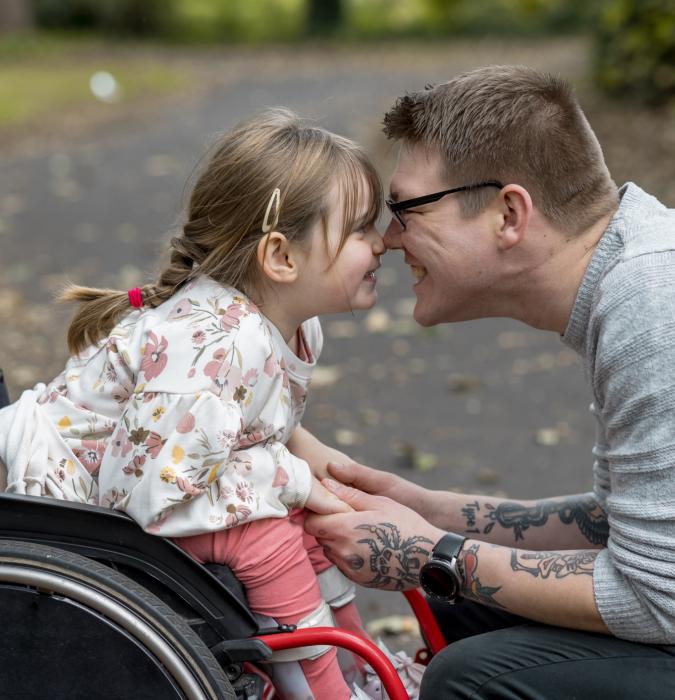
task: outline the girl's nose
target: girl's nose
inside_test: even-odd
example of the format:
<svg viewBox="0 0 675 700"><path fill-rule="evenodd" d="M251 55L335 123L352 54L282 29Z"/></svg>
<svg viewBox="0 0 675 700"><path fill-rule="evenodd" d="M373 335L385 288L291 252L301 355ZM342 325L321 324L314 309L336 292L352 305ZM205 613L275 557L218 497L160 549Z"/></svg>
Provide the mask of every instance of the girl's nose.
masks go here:
<svg viewBox="0 0 675 700"><path fill-rule="evenodd" d="M382 255L386 251L386 247L382 236L377 229L374 229L373 252L377 255Z"/></svg>

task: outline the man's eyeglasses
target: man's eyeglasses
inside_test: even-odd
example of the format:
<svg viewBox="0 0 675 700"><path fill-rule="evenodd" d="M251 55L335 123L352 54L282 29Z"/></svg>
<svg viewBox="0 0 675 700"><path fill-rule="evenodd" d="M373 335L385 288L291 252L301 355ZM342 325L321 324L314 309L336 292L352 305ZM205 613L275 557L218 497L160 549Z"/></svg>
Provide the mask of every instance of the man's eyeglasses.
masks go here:
<svg viewBox="0 0 675 700"><path fill-rule="evenodd" d="M437 201L447 195L464 191L470 191L485 187L495 187L501 189L505 186L497 180L492 180L484 182L450 189L398 202L389 199L385 200L385 204L404 230L406 229L406 225L401 215L402 212L410 209Z"/></svg>

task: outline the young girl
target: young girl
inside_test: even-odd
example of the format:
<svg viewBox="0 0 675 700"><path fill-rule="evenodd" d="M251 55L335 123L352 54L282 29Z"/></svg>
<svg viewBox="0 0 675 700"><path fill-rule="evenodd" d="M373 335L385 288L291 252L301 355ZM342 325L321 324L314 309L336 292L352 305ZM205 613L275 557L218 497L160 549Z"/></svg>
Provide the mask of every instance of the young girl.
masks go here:
<svg viewBox="0 0 675 700"><path fill-rule="evenodd" d="M334 624L328 601L341 627L361 629L352 588L302 529L302 507L326 513L349 509L318 482L328 461L344 461L345 456L325 446L300 426L308 385L323 343L318 314L370 308L376 301L376 270L385 245L374 226L381 203L380 183L372 164L353 142L303 122L289 112L277 108L258 115L223 135L193 189L182 233L171 241L169 262L154 283L126 292L70 287L61 298L82 303L67 333L72 356L62 374L49 384L24 393L20 400L0 413L0 457L8 467L8 491L97 503L126 511L148 532L174 539L198 561L227 563L244 584L252 611L301 627ZM338 700L352 695L337 664L334 649L316 647L280 654L272 674L283 696Z"/></svg>

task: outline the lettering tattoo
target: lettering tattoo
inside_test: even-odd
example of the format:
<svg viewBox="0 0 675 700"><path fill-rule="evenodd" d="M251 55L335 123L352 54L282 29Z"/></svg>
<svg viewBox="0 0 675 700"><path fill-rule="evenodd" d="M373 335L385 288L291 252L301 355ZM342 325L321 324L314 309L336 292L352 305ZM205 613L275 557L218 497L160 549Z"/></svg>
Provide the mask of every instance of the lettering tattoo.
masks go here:
<svg viewBox="0 0 675 700"><path fill-rule="evenodd" d="M605 546L607 542L609 530L606 514L591 495L586 495L559 500L541 500L530 507L514 501L505 501L496 506L489 503L484 503L484 512L480 513L481 507L479 502L468 503L462 510L462 514L466 521L466 532L488 534L497 524L506 529L512 529L516 541L524 539L524 532L530 528L544 526L552 515L557 515L563 524L568 525L574 522L590 544ZM478 518L482 518L482 528Z"/></svg>
<svg viewBox="0 0 675 700"><path fill-rule="evenodd" d="M419 571L421 567L420 555L428 557L434 543L426 537L418 536L403 539L397 527L390 523L380 523L376 525L364 524L358 525L355 529L367 531L372 536L358 540L358 544L365 544L369 547L371 554L369 560L370 570L375 576L364 585L376 588L393 588L400 590L407 586L419 586ZM357 556L347 562L351 569L361 568L365 562L362 558ZM420 545L429 545L428 549Z"/></svg>
<svg viewBox="0 0 675 700"><path fill-rule="evenodd" d="M460 567L464 575L465 586L462 592L463 597L467 598L486 605L503 608L504 606L494 599L494 595L502 588L501 586L491 587L482 585L477 573L479 561L479 553L480 547L477 543L466 549L462 554Z"/></svg>
<svg viewBox="0 0 675 700"><path fill-rule="evenodd" d="M513 571L526 571L536 578L546 579L552 576L559 579L572 575L592 575L595 561L599 552L582 550L568 553L558 552L534 552L511 549L511 567Z"/></svg>

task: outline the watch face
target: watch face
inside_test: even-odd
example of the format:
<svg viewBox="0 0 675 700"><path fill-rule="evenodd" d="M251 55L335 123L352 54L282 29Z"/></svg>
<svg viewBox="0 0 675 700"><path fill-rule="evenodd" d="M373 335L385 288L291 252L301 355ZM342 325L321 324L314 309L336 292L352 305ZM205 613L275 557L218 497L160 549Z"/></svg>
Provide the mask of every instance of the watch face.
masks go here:
<svg viewBox="0 0 675 700"><path fill-rule="evenodd" d="M443 600L454 600L458 593L458 583L456 576L449 563L432 561L426 563L420 573L420 582L425 592L434 597Z"/></svg>

